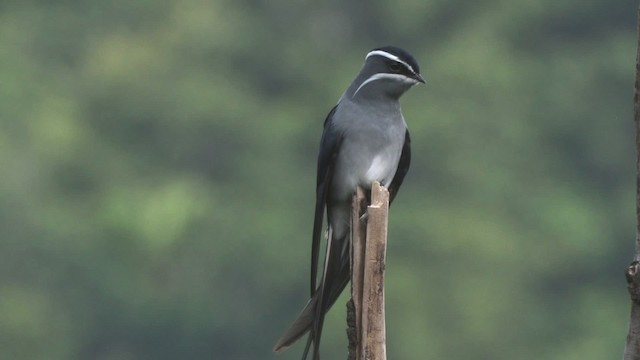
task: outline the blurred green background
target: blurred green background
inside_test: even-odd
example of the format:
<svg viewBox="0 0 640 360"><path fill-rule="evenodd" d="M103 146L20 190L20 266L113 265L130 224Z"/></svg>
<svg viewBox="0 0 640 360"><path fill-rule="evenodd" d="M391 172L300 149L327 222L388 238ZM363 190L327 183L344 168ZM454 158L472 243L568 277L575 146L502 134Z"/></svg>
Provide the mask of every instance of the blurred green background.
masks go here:
<svg viewBox="0 0 640 360"><path fill-rule="evenodd" d="M413 139L413 164L391 212L387 272L387 346L390 359L596 360L621 358L625 340L629 305L623 271L632 257L634 238L634 146L632 104L636 46L636 1L503 0L469 1L436 0L312 1L256 0L102 0L4 1L0 7L0 359L160 360L165 359L299 359L303 343L278 356L270 349L307 300L309 256L315 181L315 161L324 118L355 75L369 49L393 43L414 53L428 82L403 96L403 108ZM323 359L346 359L345 296L327 317L322 349Z"/></svg>

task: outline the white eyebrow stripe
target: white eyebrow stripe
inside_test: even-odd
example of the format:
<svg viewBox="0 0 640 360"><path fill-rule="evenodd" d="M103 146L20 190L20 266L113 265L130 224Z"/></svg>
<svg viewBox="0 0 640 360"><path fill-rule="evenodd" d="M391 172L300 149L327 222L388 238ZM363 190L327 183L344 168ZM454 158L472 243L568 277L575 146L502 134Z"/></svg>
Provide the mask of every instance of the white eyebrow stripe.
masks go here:
<svg viewBox="0 0 640 360"><path fill-rule="evenodd" d="M400 63L404 65L409 69L415 74L416 72L411 65L403 61L398 57L392 54L385 51L379 50L373 50L366 55L365 60L369 58L371 56L376 56L376 55L385 57L389 59Z"/></svg>
<svg viewBox="0 0 640 360"><path fill-rule="evenodd" d="M413 82L416 80L411 79L411 78L401 74L378 73L376 73L363 82L355 91L352 97L355 97L359 90L365 86L367 84L373 81L381 79L396 79L405 81L409 82Z"/></svg>

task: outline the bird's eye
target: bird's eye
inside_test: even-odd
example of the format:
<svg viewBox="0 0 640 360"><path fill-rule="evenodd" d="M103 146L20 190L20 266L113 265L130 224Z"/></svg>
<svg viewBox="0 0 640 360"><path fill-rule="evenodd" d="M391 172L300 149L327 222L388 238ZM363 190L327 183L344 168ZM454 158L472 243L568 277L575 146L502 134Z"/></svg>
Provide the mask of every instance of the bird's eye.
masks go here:
<svg viewBox="0 0 640 360"><path fill-rule="evenodd" d="M398 73L401 71L402 67L403 66L399 63L394 61L388 63L388 67L390 71L394 73Z"/></svg>

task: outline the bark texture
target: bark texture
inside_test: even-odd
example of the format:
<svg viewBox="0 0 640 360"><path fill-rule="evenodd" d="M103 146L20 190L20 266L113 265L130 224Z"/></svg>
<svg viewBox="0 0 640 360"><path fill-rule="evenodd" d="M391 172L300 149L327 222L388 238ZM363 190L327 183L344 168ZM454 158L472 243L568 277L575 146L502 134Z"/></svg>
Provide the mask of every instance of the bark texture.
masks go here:
<svg viewBox="0 0 640 360"><path fill-rule="evenodd" d="M626 360L640 360L640 96L639 92L640 78L640 7L637 13L638 39L636 63L634 106L634 117L636 140L636 213L637 219L635 253L633 261L627 269L625 273L631 300L631 307L628 334L623 359Z"/></svg>
<svg viewBox="0 0 640 360"><path fill-rule="evenodd" d="M351 268L352 279L351 299L347 305L347 314L349 345L349 360L386 360L386 345L384 295L384 277L388 223L389 192L378 183L373 183L371 193L371 204L366 209L366 223L360 219L367 199L360 188L353 198Z"/></svg>

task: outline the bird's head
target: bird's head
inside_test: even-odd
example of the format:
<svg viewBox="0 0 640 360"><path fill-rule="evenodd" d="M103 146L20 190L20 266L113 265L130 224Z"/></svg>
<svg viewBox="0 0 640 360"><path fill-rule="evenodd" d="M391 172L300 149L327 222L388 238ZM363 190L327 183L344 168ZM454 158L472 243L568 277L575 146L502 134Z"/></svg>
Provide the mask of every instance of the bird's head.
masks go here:
<svg viewBox="0 0 640 360"><path fill-rule="evenodd" d="M359 74L352 85L353 91L352 98L365 97L389 97L397 99L405 92L414 85L425 82L420 73L419 65L413 56L406 51L400 48L392 46L386 46L372 50L365 56L365 62Z"/></svg>

